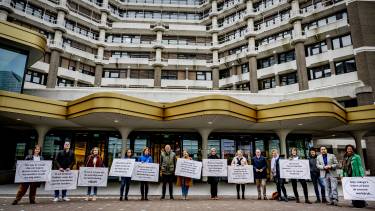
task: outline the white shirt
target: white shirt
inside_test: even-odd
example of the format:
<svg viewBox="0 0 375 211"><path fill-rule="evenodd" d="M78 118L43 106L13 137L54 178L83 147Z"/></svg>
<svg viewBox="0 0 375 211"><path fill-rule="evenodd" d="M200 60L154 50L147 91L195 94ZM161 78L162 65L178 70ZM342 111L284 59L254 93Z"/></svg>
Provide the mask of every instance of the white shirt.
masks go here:
<svg viewBox="0 0 375 211"><path fill-rule="evenodd" d="M40 156L33 156L33 160L36 161L40 161Z"/></svg>
<svg viewBox="0 0 375 211"><path fill-rule="evenodd" d="M271 171L274 176L276 175L276 161L279 157L278 155L277 157L273 157L271 161Z"/></svg>

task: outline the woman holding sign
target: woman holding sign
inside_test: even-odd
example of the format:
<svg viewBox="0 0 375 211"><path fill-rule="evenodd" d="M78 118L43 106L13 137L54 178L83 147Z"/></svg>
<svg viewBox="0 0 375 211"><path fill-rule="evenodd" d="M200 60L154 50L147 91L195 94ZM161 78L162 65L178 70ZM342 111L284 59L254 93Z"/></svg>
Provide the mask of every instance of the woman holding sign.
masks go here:
<svg viewBox="0 0 375 211"><path fill-rule="evenodd" d="M125 188L125 198L126 202L128 199L128 195L131 181L131 177L121 177L120 195L120 201L124 200L123 199L124 191ZM133 153L131 149L127 149L125 155L123 159L133 159Z"/></svg>
<svg viewBox="0 0 375 211"><path fill-rule="evenodd" d="M231 165L234 166L243 166L248 165L247 160L243 155L242 150L238 150L236 154L237 154L236 157L233 158ZM245 184L236 184L237 195L237 199L240 199L240 187L242 190L242 199L245 199Z"/></svg>
<svg viewBox="0 0 375 211"><path fill-rule="evenodd" d="M300 203L299 196L297 188L297 181L299 181L302 186L305 198L305 203L311 204L311 203L308 198L308 192L306 180L302 179L291 179L293 190L295 197L297 203ZM298 160L299 158L297 148L294 148L294 146L291 150L291 157L288 159L293 160Z"/></svg>
<svg viewBox="0 0 375 211"><path fill-rule="evenodd" d="M193 180L191 178L179 176L177 179L177 186L181 186L183 199L186 200L187 200L188 190L189 192L189 187L191 187L193 183ZM183 150L183 157L180 159L185 159L192 160L192 159L187 151L188 150Z"/></svg>
<svg viewBox="0 0 375 211"><path fill-rule="evenodd" d="M152 157L151 157L149 148L147 147L146 146L143 150L143 155L140 157L139 162L144 163L153 163ZM148 200L148 196L149 182L145 181L141 181L140 192L141 190L141 200Z"/></svg>
<svg viewBox="0 0 375 211"><path fill-rule="evenodd" d="M102 160L99 154L99 149L98 147L94 147L91 151L90 156L89 156L85 166L88 167L104 167L103 161ZM95 186L93 187L88 187L86 201L88 201L92 199L92 201L96 201L97 191L97 187ZM93 189L93 193L92 191Z"/></svg>
<svg viewBox="0 0 375 211"><path fill-rule="evenodd" d="M207 181L210 185L210 187L211 199L216 200L218 199L217 192L218 194L218 187L219 177L208 177ZM216 152L216 150L215 148L211 148L210 151L210 156L209 154L208 159L221 159L217 156Z"/></svg>
<svg viewBox="0 0 375 211"><path fill-rule="evenodd" d="M343 168L342 175L340 176L347 177L364 177L365 175L364 170L362 164L361 157L357 154L355 153L355 149L353 145L349 145L345 146L345 152L344 159L342 164ZM352 200L352 203L354 207L358 208L362 208L366 206L366 202L362 200Z"/></svg>
<svg viewBox="0 0 375 211"><path fill-rule="evenodd" d="M17 205L18 203L26 193L29 187L30 187L29 194L29 198L30 204L35 204L35 202L37 187L40 187L40 183L38 182L34 182L32 183L21 183L19 189L17 193L16 198L13 202L12 205ZM33 150L32 155L27 155L25 159L26 160L30 160L37 161L44 160L44 158L40 155L41 153L41 147L38 145L36 145Z"/></svg>

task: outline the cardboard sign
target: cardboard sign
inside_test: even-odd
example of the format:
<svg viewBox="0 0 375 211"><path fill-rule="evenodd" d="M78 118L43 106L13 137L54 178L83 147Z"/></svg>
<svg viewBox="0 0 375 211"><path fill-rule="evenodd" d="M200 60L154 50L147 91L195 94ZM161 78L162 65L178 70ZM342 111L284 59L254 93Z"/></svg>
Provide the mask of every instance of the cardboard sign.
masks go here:
<svg viewBox="0 0 375 211"><path fill-rule="evenodd" d="M249 183L253 183L254 181L253 166L251 165L246 165L244 166L228 166L228 183L242 184Z"/></svg>
<svg viewBox="0 0 375 211"><path fill-rule="evenodd" d="M132 176L132 172L134 167L135 159L114 159L112 163L111 170L110 168L109 176L130 177Z"/></svg>
<svg viewBox="0 0 375 211"><path fill-rule="evenodd" d="M309 161L307 160L287 160L285 159L281 160L280 158L279 162L280 168L280 178L293 179L310 179L310 172Z"/></svg>
<svg viewBox="0 0 375 211"><path fill-rule="evenodd" d="M178 159L176 164L175 175L178 176L188 177L190 178L199 179L201 178L202 162L180 158L181 159Z"/></svg>
<svg viewBox="0 0 375 211"><path fill-rule="evenodd" d="M108 172L108 168L87 167L80 167L79 172L78 182L78 186L90 186L105 187L107 186Z"/></svg>
<svg viewBox="0 0 375 211"><path fill-rule="evenodd" d="M131 180L139 181L158 182L159 176L159 164L153 163L144 163L136 162L134 166L134 167L132 175Z"/></svg>
<svg viewBox="0 0 375 211"><path fill-rule="evenodd" d="M223 177L227 177L227 166L227 160L225 159L203 159L202 161L203 167L202 176Z"/></svg>
<svg viewBox="0 0 375 211"><path fill-rule="evenodd" d="M15 183L36 182L42 182L49 181L51 176L52 162L51 160L36 161L30 160L18 160L16 166Z"/></svg>
<svg viewBox="0 0 375 211"><path fill-rule="evenodd" d="M61 189L68 190L72 190L77 189L78 171L76 170L65 171L53 170L51 173L51 180L45 183L45 190L63 190Z"/></svg>
<svg viewBox="0 0 375 211"><path fill-rule="evenodd" d="M345 201L346 200L360 200L371 201L375 201L375 177L344 177L342 180L343 193Z"/></svg>

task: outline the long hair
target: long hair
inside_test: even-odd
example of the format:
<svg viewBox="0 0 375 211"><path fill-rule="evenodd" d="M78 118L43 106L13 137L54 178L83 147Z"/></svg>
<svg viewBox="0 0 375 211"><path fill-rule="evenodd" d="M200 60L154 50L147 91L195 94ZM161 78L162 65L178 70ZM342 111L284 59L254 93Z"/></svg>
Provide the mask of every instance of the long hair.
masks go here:
<svg viewBox="0 0 375 211"><path fill-rule="evenodd" d="M133 156L133 151L130 149L126 149L125 152L125 157L130 158ZM129 157L127 156L129 155L127 155L130 150L130 154L131 153Z"/></svg>
<svg viewBox="0 0 375 211"><path fill-rule="evenodd" d="M37 146L36 144L32 150L32 155L34 155L36 147L37 148L39 148L40 152L39 153L39 157L42 153L42 147L41 146L37 144Z"/></svg>

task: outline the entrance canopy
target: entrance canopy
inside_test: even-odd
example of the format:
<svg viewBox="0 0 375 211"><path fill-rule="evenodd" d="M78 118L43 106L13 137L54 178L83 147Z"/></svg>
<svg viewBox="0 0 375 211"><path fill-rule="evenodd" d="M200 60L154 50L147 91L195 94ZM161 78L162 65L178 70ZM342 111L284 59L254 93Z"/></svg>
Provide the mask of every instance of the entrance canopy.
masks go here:
<svg viewBox="0 0 375 211"><path fill-rule="evenodd" d="M111 130L124 127L139 130L163 130L196 131L206 128L210 131L237 132L269 132L286 129L293 132L308 133L322 137L352 131L363 131L374 132L375 126L375 105L362 106L350 108L345 108L331 98L314 98L264 105L252 105L227 96L215 95L199 97L172 103L157 103L115 93L101 92L89 95L70 102L59 101L33 96L1 91L0 96L0 124L12 127L26 127L42 125L52 128L58 128L75 129L79 128L94 129L106 129Z"/></svg>

